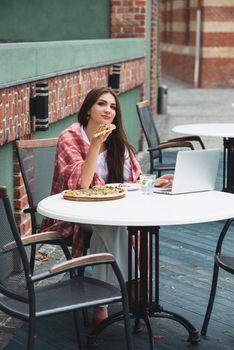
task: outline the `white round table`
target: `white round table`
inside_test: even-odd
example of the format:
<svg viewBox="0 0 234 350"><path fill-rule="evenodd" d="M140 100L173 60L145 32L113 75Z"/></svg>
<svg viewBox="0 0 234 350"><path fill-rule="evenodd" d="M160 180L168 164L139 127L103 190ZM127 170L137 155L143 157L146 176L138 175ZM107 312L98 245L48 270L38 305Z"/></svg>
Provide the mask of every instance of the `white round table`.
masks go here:
<svg viewBox="0 0 234 350"><path fill-rule="evenodd" d="M201 136L221 137L230 138L234 138L234 123L201 123L199 124L188 124L175 126L172 130L179 133L184 134L193 135L195 134Z"/></svg>
<svg viewBox="0 0 234 350"><path fill-rule="evenodd" d="M175 126L172 130L178 133L190 135L206 136L215 137L222 137L223 139L224 154L223 155L224 164L223 169L223 191L234 193L234 123L204 123L199 124L191 124L181 125Z"/></svg>
<svg viewBox="0 0 234 350"><path fill-rule="evenodd" d="M159 317L168 318L178 322L186 328L189 334L188 341L195 343L199 341L200 337L199 333L193 325L186 319L182 316L170 311L163 309L159 302L159 226L164 225L170 225L200 223L226 219L230 218L234 216L234 195L229 193L213 191L178 195L155 194L149 195L144 195L139 191L133 191L127 193L126 197L117 200L94 202L84 202L64 200L61 194L53 195L42 200L38 205L37 209L39 213L50 218L73 222L91 224L127 226L129 234L129 281L130 286L129 293L130 310L133 314L136 321L136 329L140 319L144 320L146 324L149 337L150 349L154 350L154 343L153 334L148 317ZM95 338L106 326L120 319L120 314L115 315L102 326L92 331L90 336ZM135 264L134 268L135 274L132 276L132 240L133 236L136 244L135 251ZM133 278L141 280L139 290L137 284L132 285ZM134 288L135 300L130 297ZM137 274L139 269L140 275Z"/></svg>
<svg viewBox="0 0 234 350"><path fill-rule="evenodd" d="M211 191L185 194L181 195L172 195L160 194L144 195L139 191L129 191L126 197L118 200L94 202L84 202L64 200L61 194L53 195L42 200L38 205L37 209L40 214L51 218L65 221L82 223L106 225L131 226L156 226L186 224L199 223L225 219L234 216L234 196L233 194L216 191Z"/></svg>

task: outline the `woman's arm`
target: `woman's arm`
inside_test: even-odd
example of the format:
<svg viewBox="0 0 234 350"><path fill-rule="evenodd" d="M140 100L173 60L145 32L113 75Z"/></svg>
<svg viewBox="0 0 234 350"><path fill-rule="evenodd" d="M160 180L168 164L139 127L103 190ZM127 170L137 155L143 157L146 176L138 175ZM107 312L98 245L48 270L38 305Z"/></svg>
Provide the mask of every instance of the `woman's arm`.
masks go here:
<svg viewBox="0 0 234 350"><path fill-rule="evenodd" d="M60 136L58 141L56 154L54 175L53 179L52 194L58 193L65 189L76 189L81 188L82 167L87 157L89 150L89 146L84 140L81 134L79 124L77 123L64 131ZM91 184L91 186L96 185L103 185L104 182L97 172L94 172Z"/></svg>
<svg viewBox="0 0 234 350"><path fill-rule="evenodd" d="M110 134L111 134L112 130L104 135L101 135L92 139L90 145L86 158L82 165L81 172L81 180L80 182L81 188L89 188L91 183L92 183L93 179L95 173L97 160L101 150L103 149L103 145L107 138Z"/></svg>
<svg viewBox="0 0 234 350"><path fill-rule="evenodd" d="M81 188L89 188L91 183L93 179L96 168L96 164L100 151L101 145L96 142L91 142L90 147L85 160L84 161L81 167L81 177L80 184Z"/></svg>

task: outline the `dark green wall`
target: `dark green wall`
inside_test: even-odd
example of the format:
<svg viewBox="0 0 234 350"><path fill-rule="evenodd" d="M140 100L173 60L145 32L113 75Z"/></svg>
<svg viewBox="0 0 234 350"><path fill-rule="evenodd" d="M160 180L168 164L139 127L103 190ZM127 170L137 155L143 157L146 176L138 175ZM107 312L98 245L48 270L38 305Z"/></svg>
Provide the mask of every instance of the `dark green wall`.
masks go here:
<svg viewBox="0 0 234 350"><path fill-rule="evenodd" d="M2 186L6 186L8 190L8 195L12 202L13 198L13 144L11 143L0 147L0 185Z"/></svg>
<svg viewBox="0 0 234 350"><path fill-rule="evenodd" d="M121 38L119 39L96 39L86 40L58 41L0 44L0 88L5 86L5 84L18 85L19 81L40 80L48 77L60 75L66 72L77 71L81 69L104 66L117 62L121 62L144 57L144 38Z"/></svg>
<svg viewBox="0 0 234 350"><path fill-rule="evenodd" d="M45 41L68 40L106 38L110 37L110 0L18 0L0 0L0 40L19 41Z"/></svg>
<svg viewBox="0 0 234 350"><path fill-rule="evenodd" d="M137 114L136 107L136 103L140 101L140 88L135 88L119 96L120 100L123 119L124 126L128 136L129 140L130 143L134 146L136 150L138 150L138 146L140 135L140 126Z"/></svg>
<svg viewBox="0 0 234 350"><path fill-rule="evenodd" d="M71 116L66 118L53 124L50 124L48 130L46 131L40 131L36 132L35 137L36 139L49 138L56 137L65 129L73 123L77 121L77 115L73 115Z"/></svg>

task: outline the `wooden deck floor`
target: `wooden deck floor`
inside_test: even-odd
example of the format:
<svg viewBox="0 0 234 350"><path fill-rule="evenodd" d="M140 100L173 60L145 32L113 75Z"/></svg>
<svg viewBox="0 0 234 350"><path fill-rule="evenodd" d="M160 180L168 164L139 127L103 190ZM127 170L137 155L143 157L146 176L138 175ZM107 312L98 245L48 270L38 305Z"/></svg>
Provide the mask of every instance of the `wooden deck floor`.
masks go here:
<svg viewBox="0 0 234 350"><path fill-rule="evenodd" d="M179 226L162 227L160 233L160 301L165 308L179 313L186 317L200 330L201 328L210 290L213 265L213 256L218 236L225 222L220 222ZM172 320L162 319L151 319L154 334L164 337L155 342L157 350L187 350L192 348L198 350L234 350L234 279L230 274L220 271L217 295L208 331L208 336L201 339L200 343L193 345L187 342L187 333L182 326ZM62 315L56 317L39 320L36 345L35 349L53 350L58 349L74 350L78 348L73 330L73 322L72 315ZM124 340L123 325L119 323L111 326L100 337L100 350L119 350L126 349ZM25 349L27 328L25 324L4 349L9 350L18 350ZM146 331L144 327L141 333L134 335L134 350L145 350L149 349ZM234 247L234 228L231 228L225 247L226 251L233 255ZM221 189L221 164L216 188ZM84 341L88 330L83 328Z"/></svg>

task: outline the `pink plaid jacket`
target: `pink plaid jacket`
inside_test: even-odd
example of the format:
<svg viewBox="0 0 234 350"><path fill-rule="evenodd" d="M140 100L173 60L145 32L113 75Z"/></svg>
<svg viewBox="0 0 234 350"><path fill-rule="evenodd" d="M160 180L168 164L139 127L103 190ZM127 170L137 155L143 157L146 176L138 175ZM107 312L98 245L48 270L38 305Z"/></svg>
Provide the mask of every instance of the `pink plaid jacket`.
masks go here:
<svg viewBox="0 0 234 350"><path fill-rule="evenodd" d="M80 124L78 123L74 123L60 134L58 141L55 160L55 166L51 194L55 194L67 189L75 189L80 188L81 172L81 167L86 157L89 147L83 138L81 133ZM61 221L48 218L44 218L41 227L41 231L55 230L65 237L73 235L72 248L72 256L75 257L83 255L84 243L84 234L78 224ZM130 153L131 165L131 178L127 181L132 182L136 182L139 178L140 172L141 174L140 166L133 153ZM100 177L98 173L95 172L91 186L104 184L104 180Z"/></svg>

